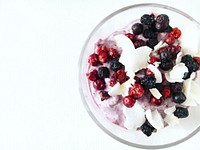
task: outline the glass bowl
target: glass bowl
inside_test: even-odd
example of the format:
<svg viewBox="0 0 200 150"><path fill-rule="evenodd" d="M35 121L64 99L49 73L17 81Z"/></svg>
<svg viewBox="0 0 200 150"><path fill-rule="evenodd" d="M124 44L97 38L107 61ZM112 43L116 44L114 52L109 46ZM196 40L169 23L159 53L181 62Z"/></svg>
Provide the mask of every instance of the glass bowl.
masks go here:
<svg viewBox="0 0 200 150"><path fill-rule="evenodd" d="M85 107L87 111L96 124L105 132L112 137L117 140L127 145L139 148L150 149L158 149L173 146L180 143L185 141L195 135L200 129L200 118L198 114L200 114L200 107L190 107L190 117L187 118L179 124L173 127L167 127L163 129L159 132L150 137L146 137L143 133L135 131L130 131L112 123L105 118L98 106L95 102L90 90L88 80L86 76L88 69L88 57L94 50L95 43L100 39L103 39L107 37L112 33L121 29L134 20L140 18L144 14L148 14L152 13L159 14L167 14L170 19L170 25L173 27L179 27L183 32L186 28L188 29L192 28L199 36L200 34L200 24L191 17L185 13L169 6L158 4L154 4L144 4L132 5L121 9L116 11L105 18L95 27L89 36L84 45L80 56L79 63L79 86L82 100ZM195 39L195 43L192 38L188 38L188 42L190 42L194 45L197 45L200 49L200 40Z"/></svg>

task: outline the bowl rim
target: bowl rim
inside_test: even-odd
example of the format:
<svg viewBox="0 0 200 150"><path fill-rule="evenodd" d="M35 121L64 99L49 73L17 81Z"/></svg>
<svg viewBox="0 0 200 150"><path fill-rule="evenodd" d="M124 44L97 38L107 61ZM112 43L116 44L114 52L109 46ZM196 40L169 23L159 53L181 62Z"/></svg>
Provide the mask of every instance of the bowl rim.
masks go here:
<svg viewBox="0 0 200 150"><path fill-rule="evenodd" d="M159 149L168 148L179 144L189 139L195 135L200 131L200 126L198 127L192 132L187 136L177 141L171 143L160 145L143 145L130 142L127 141L121 138L120 138L112 133L101 124L96 118L91 111L87 103L86 102L83 91L81 81L82 78L81 73L81 68L83 57L87 44L90 40L92 35L94 34L96 30L98 30L101 26L103 24L108 20L118 14L129 9L141 7L149 7L161 8L165 9L170 10L179 14L185 17L191 21L200 29L200 23L197 21L195 19L184 12L180 10L170 6L162 4L156 3L141 3L139 4L135 4L123 7L113 12L100 21L94 28L90 33L87 38L84 44L81 52L79 58L78 66L79 70L78 72L79 88L79 92L81 96L82 102L85 108L89 115L98 126L107 134L111 137L120 142L126 145L138 148L145 149Z"/></svg>

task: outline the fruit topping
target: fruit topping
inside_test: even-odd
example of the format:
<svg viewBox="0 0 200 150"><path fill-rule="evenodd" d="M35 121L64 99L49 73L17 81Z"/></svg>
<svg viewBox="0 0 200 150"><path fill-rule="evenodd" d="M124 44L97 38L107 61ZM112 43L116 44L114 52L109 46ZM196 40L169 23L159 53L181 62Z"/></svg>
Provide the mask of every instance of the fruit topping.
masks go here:
<svg viewBox="0 0 200 150"><path fill-rule="evenodd" d="M134 34L130 33L126 33L125 36L127 36L132 42L135 36Z"/></svg>
<svg viewBox="0 0 200 150"><path fill-rule="evenodd" d="M137 84L131 85L133 86L129 88L128 94L133 97L135 98L139 98L139 97L143 96L144 92L145 92L142 86L141 85L136 83Z"/></svg>
<svg viewBox="0 0 200 150"><path fill-rule="evenodd" d="M155 27L157 30L158 31L164 31L169 25L169 17L165 14L161 14L157 16L155 22Z"/></svg>
<svg viewBox="0 0 200 150"><path fill-rule="evenodd" d="M145 77L141 79L141 85L146 89L150 89L154 87L155 87L156 79L156 78L152 76L146 75L147 76L143 76Z"/></svg>
<svg viewBox="0 0 200 150"><path fill-rule="evenodd" d="M177 93L173 93L173 102L180 104L184 102L186 99L186 97L184 93L182 92L175 92Z"/></svg>
<svg viewBox="0 0 200 150"><path fill-rule="evenodd" d="M157 106L160 106L162 103L162 99L160 98L158 99L153 96L151 96L150 100L150 104Z"/></svg>
<svg viewBox="0 0 200 150"><path fill-rule="evenodd" d="M179 29L176 27L172 29L172 31L167 35L174 37L176 39L178 39L181 35L182 34L180 29Z"/></svg>
<svg viewBox="0 0 200 150"><path fill-rule="evenodd" d="M100 91L99 94L102 102L103 101L107 99L111 97L110 96L107 91L102 91L104 90Z"/></svg>
<svg viewBox="0 0 200 150"><path fill-rule="evenodd" d="M125 96L122 100L124 105L129 108L133 107L136 101L133 97L129 96Z"/></svg>
<svg viewBox="0 0 200 150"><path fill-rule="evenodd" d="M116 71L122 69L123 65L120 63L118 59L113 59L110 63L110 68L112 71Z"/></svg>
<svg viewBox="0 0 200 150"><path fill-rule="evenodd" d="M154 15L153 14L149 15L150 14L145 14L140 18L140 22L144 25L151 26L154 22Z"/></svg>
<svg viewBox="0 0 200 150"><path fill-rule="evenodd" d="M87 78L91 81L95 81L99 78L98 75L98 71L95 69L90 72L86 74Z"/></svg>
<svg viewBox="0 0 200 150"><path fill-rule="evenodd" d="M98 58L99 62L101 62L103 64L107 62L108 60L108 54L105 52L101 52L98 54Z"/></svg>
<svg viewBox="0 0 200 150"><path fill-rule="evenodd" d="M98 46L96 51L97 51L98 54L102 52L106 52L107 53L108 52L108 48L106 46L102 45Z"/></svg>
<svg viewBox="0 0 200 150"><path fill-rule="evenodd" d="M163 96L162 95L158 90L157 88L151 88L153 89L149 89L149 90L153 96L154 97L157 99L159 99Z"/></svg>
<svg viewBox="0 0 200 150"><path fill-rule="evenodd" d="M105 81L101 79L97 79L97 80L93 82L93 87L97 90L103 90L105 87Z"/></svg>
<svg viewBox="0 0 200 150"><path fill-rule="evenodd" d="M88 59L88 63L93 66L95 66L99 65L98 55L94 53L90 55Z"/></svg>
<svg viewBox="0 0 200 150"><path fill-rule="evenodd" d="M189 113L187 108L180 107L176 107L176 109L174 113L175 116L179 118L185 118L189 116Z"/></svg>
<svg viewBox="0 0 200 150"><path fill-rule="evenodd" d="M158 59L154 56L151 56L149 62L150 64L154 64Z"/></svg>
<svg viewBox="0 0 200 150"><path fill-rule="evenodd" d="M143 36L146 38L157 39L157 33L152 31L153 30L147 29L145 29L143 33Z"/></svg>
<svg viewBox="0 0 200 150"><path fill-rule="evenodd" d="M112 48L111 47L108 51L109 58L112 59L117 59L121 56L120 55L116 49Z"/></svg>
<svg viewBox="0 0 200 150"><path fill-rule="evenodd" d="M170 88L172 93L174 93L181 92L183 88L183 83L181 82L176 82L174 83L170 83Z"/></svg>
<svg viewBox="0 0 200 150"><path fill-rule="evenodd" d="M147 119L144 124L141 126L141 130L146 136L150 136L155 129L148 121Z"/></svg>
<svg viewBox="0 0 200 150"><path fill-rule="evenodd" d="M194 72L198 70L199 68L198 63L193 59L191 55L185 55L184 57L183 55L181 62L183 62L187 68L188 68L189 72Z"/></svg>
<svg viewBox="0 0 200 150"><path fill-rule="evenodd" d="M164 98L167 98L171 96L171 90L169 86L165 86L163 89L162 94Z"/></svg>
<svg viewBox="0 0 200 150"><path fill-rule="evenodd" d="M153 75L156 79L156 83L161 83L162 81L162 75L159 69L155 66L150 64L150 65L147 66L147 70L150 70L153 74ZM150 72L149 74L145 74L147 75L151 75Z"/></svg>
<svg viewBox="0 0 200 150"><path fill-rule="evenodd" d="M106 67L99 67L98 72L99 79L100 78L108 78L110 76L110 72L108 68Z"/></svg>
<svg viewBox="0 0 200 150"><path fill-rule="evenodd" d="M132 30L135 35L138 35L142 33L143 31L143 25L140 23L135 23L134 25L133 23Z"/></svg>
<svg viewBox="0 0 200 150"><path fill-rule="evenodd" d="M146 42L145 41L141 39L136 39L138 40L135 40L134 44L135 48L142 47L140 46L145 46L146 44Z"/></svg>
<svg viewBox="0 0 200 150"><path fill-rule="evenodd" d="M158 44L158 40L156 39L150 39L146 41L146 45L153 49L155 45L156 46Z"/></svg>
<svg viewBox="0 0 200 150"><path fill-rule="evenodd" d="M117 81L121 84L128 80L130 78L125 74L127 73L123 70L119 70L116 72L117 76L116 74L117 78Z"/></svg>

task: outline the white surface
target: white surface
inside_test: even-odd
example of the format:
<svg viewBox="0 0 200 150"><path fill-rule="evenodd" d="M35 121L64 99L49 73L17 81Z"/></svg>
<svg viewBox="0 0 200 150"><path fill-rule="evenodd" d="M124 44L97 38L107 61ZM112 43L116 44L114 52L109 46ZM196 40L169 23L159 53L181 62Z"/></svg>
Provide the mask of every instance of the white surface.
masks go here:
<svg viewBox="0 0 200 150"><path fill-rule="evenodd" d="M101 0L99 1L93 0L0 0L0 150L100 150L111 149L136 150L136 148L131 148L111 138L98 127L89 116L83 106L78 89L78 60L81 49L88 35L98 22L112 12L122 7L132 4L144 2L148 2L148 0L121 0L115 1ZM171 5L184 11L193 17L200 21L199 12L199 5L197 0L192 2L185 0L166 0L158 1L155 0L151 2L156 2ZM200 146L200 133L187 141L170 149L170 150L195 149Z"/></svg>

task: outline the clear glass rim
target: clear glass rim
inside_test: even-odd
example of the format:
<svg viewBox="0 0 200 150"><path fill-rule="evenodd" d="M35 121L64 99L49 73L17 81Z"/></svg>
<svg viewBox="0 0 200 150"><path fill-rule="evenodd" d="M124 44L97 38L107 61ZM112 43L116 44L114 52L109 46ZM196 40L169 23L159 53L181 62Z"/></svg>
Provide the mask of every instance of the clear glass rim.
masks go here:
<svg viewBox="0 0 200 150"><path fill-rule="evenodd" d="M81 81L81 68L85 47L86 49L87 44L91 38L91 37L95 32L97 30L101 27L101 25L114 16L124 11L137 7L151 7L167 9L175 12L185 17L190 20L196 25L200 28L200 23L198 22L193 18L184 12L177 9L173 7L161 4L153 3L144 3L142 4L136 4L124 7L112 13L106 17L101 21L96 26L89 35L86 41L85 42L80 55L79 58L78 66L79 70L78 75L79 85L79 89L81 97L83 104L87 111L90 116L93 120L103 131L116 140L124 144L134 147L144 149L159 149L168 148L174 146L183 142L189 139L199 132L200 130L200 126L187 136L177 141L171 143L160 145L143 145L130 142L127 141L120 138L112 133L103 126L96 118L91 111L87 103L86 102L83 91Z"/></svg>

